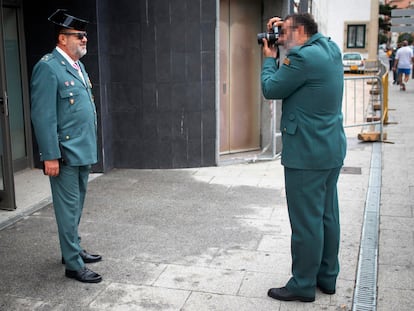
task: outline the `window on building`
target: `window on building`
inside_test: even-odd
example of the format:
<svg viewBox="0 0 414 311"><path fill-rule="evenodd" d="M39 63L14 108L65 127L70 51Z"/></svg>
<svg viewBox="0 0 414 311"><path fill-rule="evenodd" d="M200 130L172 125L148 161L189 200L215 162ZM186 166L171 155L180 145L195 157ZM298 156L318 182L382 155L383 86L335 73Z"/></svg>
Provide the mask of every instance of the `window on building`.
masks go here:
<svg viewBox="0 0 414 311"><path fill-rule="evenodd" d="M347 38L347 48L365 48L366 25L348 25Z"/></svg>

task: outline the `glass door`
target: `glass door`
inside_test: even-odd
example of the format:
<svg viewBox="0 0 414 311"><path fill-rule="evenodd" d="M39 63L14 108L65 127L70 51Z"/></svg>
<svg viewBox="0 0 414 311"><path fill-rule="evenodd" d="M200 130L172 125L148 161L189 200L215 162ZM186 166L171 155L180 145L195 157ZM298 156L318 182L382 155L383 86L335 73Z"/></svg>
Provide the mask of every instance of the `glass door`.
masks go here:
<svg viewBox="0 0 414 311"><path fill-rule="evenodd" d="M30 158L27 151L32 149L29 131L30 125L29 113L30 109L27 104L29 100L24 96L28 93L27 88L25 66L22 66L24 56L22 52L23 48L22 27L19 27L19 11L17 7L9 7L3 6L3 10L2 14L3 20L3 46L5 65L6 86L8 95L9 121L10 125L11 143L14 172L30 167L29 162Z"/></svg>
<svg viewBox="0 0 414 311"><path fill-rule="evenodd" d="M3 7L0 5L0 209L14 210L16 208L15 197L13 171L13 164L11 142L11 136L9 116L9 104L6 77L6 70L4 38L3 34L4 28Z"/></svg>

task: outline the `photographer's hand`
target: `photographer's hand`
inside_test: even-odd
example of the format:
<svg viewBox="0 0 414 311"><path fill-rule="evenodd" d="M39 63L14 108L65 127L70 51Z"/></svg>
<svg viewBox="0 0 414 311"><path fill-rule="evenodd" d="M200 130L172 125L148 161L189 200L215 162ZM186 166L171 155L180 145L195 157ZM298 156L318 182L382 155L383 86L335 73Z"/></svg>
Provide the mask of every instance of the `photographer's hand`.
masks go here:
<svg viewBox="0 0 414 311"><path fill-rule="evenodd" d="M267 57L278 58L277 48L275 46L271 46L269 47L267 39L264 38L262 39L263 43L263 47L262 49L264 57Z"/></svg>
<svg viewBox="0 0 414 311"><path fill-rule="evenodd" d="M278 26L278 27L283 25L283 20L279 17L274 17L270 19L269 20L267 24L267 27L268 31L272 31L274 24L277 24L274 26Z"/></svg>

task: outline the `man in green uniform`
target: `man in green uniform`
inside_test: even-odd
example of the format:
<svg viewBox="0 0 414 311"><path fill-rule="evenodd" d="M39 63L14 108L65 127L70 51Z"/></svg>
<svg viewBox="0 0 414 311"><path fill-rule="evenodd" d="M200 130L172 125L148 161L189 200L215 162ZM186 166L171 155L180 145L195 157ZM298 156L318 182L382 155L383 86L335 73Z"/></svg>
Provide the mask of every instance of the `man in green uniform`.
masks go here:
<svg viewBox="0 0 414 311"><path fill-rule="evenodd" d="M263 53L265 57L261 77L263 94L266 99L282 99L281 131L283 148L281 161L284 168L286 196L292 233L291 242L292 268L292 276L285 286L280 288L271 288L267 295L277 300L311 302L315 300L315 292L317 287L326 294L334 294L336 289L336 281L339 271L338 255L340 236L339 216L337 190L337 182L346 152L346 139L343 128L342 106L343 84L343 69L340 50L334 42L318 33L317 25L310 14L292 14L283 21L277 17L270 19L267 26L270 31L275 24L281 27L281 34L278 43L283 44L287 51L286 59L280 61L280 68L277 64L278 50L263 38Z"/></svg>
<svg viewBox="0 0 414 311"><path fill-rule="evenodd" d="M91 83L83 65L78 60L86 54L87 35L85 30L87 22L67 14L65 10L58 10L48 18L56 27L57 46L51 53L44 56L34 67L31 82L31 117L40 152L40 158L44 165L44 173L49 176L62 256L62 261L66 266L65 275L81 282L98 283L103 279L100 275L88 269L84 264L100 261L102 256L90 254L81 248L78 228L83 208L91 165L97 162L97 124L96 111L91 88Z"/></svg>

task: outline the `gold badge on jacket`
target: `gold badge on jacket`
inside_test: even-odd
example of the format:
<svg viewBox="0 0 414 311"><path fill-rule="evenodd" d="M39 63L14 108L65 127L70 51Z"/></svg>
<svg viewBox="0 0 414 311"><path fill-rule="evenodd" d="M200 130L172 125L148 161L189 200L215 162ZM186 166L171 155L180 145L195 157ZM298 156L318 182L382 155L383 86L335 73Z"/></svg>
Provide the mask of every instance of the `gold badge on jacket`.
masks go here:
<svg viewBox="0 0 414 311"><path fill-rule="evenodd" d="M289 66L290 65L290 61L286 56L283 62L283 64Z"/></svg>

